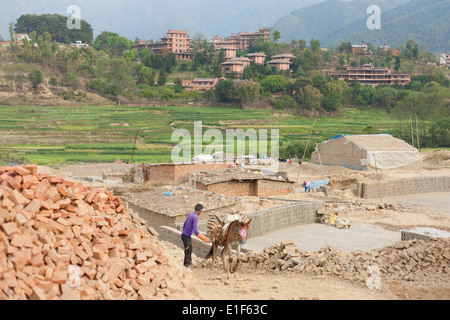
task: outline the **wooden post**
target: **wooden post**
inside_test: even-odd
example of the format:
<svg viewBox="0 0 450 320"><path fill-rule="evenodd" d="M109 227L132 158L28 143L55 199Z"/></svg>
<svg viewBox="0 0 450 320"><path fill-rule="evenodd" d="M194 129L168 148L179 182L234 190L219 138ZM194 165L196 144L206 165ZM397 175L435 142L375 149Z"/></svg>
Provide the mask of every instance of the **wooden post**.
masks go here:
<svg viewBox="0 0 450 320"><path fill-rule="evenodd" d="M420 147L419 134L418 125L417 118L417 114L415 114L416 126L417 139L418 147L419 153L420 151Z"/></svg>
<svg viewBox="0 0 450 320"><path fill-rule="evenodd" d="M414 148L414 134L412 122L412 118L410 118L411 133L412 141L412 145Z"/></svg>
<svg viewBox="0 0 450 320"><path fill-rule="evenodd" d="M376 160L375 154L373 154L375 166L376 168L376 172L378 184L380 196L381 203L383 202L381 189L379 176L378 174L378 170Z"/></svg>
<svg viewBox="0 0 450 320"><path fill-rule="evenodd" d="M303 163L305 156L307 148L309 144L310 139L315 126L316 121L319 114L320 113L317 113L314 121L313 126L311 129L309 137L307 141L302 159L302 163Z"/></svg>
<svg viewBox="0 0 450 320"><path fill-rule="evenodd" d="M133 163L134 153L137 139L138 131L137 129L134 143L133 150L131 159L131 163Z"/></svg>
<svg viewBox="0 0 450 320"><path fill-rule="evenodd" d="M323 179L326 192L326 196L328 196L328 188L326 184L325 183L325 178L324 171L322 165L320 153L319 149L317 145L317 144L316 142L316 147L319 159L319 161L322 173L322 177Z"/></svg>

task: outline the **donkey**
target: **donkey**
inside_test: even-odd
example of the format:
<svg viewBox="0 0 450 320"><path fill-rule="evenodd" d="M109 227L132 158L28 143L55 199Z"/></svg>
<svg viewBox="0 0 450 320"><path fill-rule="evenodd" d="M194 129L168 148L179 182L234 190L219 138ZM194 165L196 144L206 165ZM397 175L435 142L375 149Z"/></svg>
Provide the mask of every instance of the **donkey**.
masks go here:
<svg viewBox="0 0 450 320"><path fill-rule="evenodd" d="M214 264L216 259L218 247L223 245L222 256L223 265L225 272L229 273L233 273L237 270L240 260L240 254L241 244L245 243L247 238L248 230L250 227L250 223L251 219L243 223L238 220L231 222L224 234L222 232L218 235L212 237L212 247L211 249L205 258L205 260L212 256L212 260L210 272L212 273L214 269ZM233 259L232 255L231 246L236 240L238 245L237 250L237 259L236 263L233 268ZM229 257L229 268L228 270L226 261L225 257L227 253Z"/></svg>

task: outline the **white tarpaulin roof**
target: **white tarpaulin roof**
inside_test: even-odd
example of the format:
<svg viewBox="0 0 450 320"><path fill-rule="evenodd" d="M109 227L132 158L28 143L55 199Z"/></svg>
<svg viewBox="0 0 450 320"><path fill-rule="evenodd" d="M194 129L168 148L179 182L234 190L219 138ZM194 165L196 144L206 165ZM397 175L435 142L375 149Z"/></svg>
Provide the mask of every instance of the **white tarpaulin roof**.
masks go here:
<svg viewBox="0 0 450 320"><path fill-rule="evenodd" d="M393 169L406 166L422 160L417 149L400 139L395 138L388 134L376 134L372 135L357 135L339 136L324 142L318 145L319 150L322 163L326 165L342 165L350 168L367 169ZM312 155L312 161L318 163L318 148Z"/></svg>

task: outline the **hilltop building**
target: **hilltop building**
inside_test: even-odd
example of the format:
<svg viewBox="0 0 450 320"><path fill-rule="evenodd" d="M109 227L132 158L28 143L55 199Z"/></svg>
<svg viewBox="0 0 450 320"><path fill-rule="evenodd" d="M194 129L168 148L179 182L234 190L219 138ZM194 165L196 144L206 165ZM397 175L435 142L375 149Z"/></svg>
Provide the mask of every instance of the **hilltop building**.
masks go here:
<svg viewBox="0 0 450 320"><path fill-rule="evenodd" d="M296 57L295 56L291 54L281 54L273 56L271 61L267 62L267 65L276 67L278 70L282 71L286 70L290 70L290 65L293 63L289 60Z"/></svg>
<svg viewBox="0 0 450 320"><path fill-rule="evenodd" d="M219 78L196 78L192 80L182 80L182 87L187 91L198 91L203 92L209 90L215 90L216 87L219 82Z"/></svg>
<svg viewBox="0 0 450 320"><path fill-rule="evenodd" d="M440 54L439 61L439 65L443 66L450 67L450 54L446 52L447 53L444 53Z"/></svg>
<svg viewBox="0 0 450 320"><path fill-rule="evenodd" d="M360 67L348 67L345 73L331 72L329 75L335 79L339 80L343 80L351 82L359 81L363 85L369 84L373 86L382 85L392 85L397 83L403 85L409 84L411 80L411 75L404 73L393 73L386 67L375 67L371 64L365 64Z"/></svg>
<svg viewBox="0 0 450 320"><path fill-rule="evenodd" d="M228 76L234 76L239 78L242 77L245 66L244 62L232 59L221 64L222 72L222 73Z"/></svg>
<svg viewBox="0 0 450 320"><path fill-rule="evenodd" d="M14 32L13 38L14 36L14 41L17 42L21 42L24 40L22 39L27 39L27 41L31 41L31 37L27 34L26 33L22 33L16 34Z"/></svg>
<svg viewBox="0 0 450 320"><path fill-rule="evenodd" d="M400 50L398 49L391 48L391 47L385 44L379 47L379 51L381 54L386 53L387 53L393 56L397 56L396 57L400 55Z"/></svg>
<svg viewBox="0 0 450 320"><path fill-rule="evenodd" d="M224 54L225 61L236 57L236 53L237 49L235 47L231 46L220 46L215 48L215 51L219 51L223 50Z"/></svg>
<svg viewBox="0 0 450 320"><path fill-rule="evenodd" d="M352 45L352 54L355 55L363 55L369 53L368 51L369 45L363 42L362 43L354 45Z"/></svg>
<svg viewBox="0 0 450 320"><path fill-rule="evenodd" d="M191 51L191 39L188 35L186 31L178 30L169 30L166 35L167 36L161 38L159 42L153 43L146 43L142 41L131 47L136 49L140 52L145 49L147 49L151 52L166 55L164 54L172 53L176 54L181 60L192 60L193 54Z"/></svg>
<svg viewBox="0 0 450 320"><path fill-rule="evenodd" d="M214 43L215 47L231 46L239 50L248 50L248 49L252 42L258 40L258 39L267 40L270 38L270 28L259 28L257 32L241 32L237 34L234 34L228 37L223 38L218 35L211 39L211 42Z"/></svg>
<svg viewBox="0 0 450 320"><path fill-rule="evenodd" d="M264 53L250 53L245 56L252 60L255 64L264 65L265 60L266 56Z"/></svg>

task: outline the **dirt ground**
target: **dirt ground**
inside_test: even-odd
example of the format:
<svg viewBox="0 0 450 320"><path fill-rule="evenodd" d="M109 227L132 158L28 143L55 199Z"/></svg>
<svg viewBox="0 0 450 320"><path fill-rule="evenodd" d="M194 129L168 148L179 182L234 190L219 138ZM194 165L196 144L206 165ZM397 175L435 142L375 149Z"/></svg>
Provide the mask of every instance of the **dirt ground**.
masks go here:
<svg viewBox="0 0 450 320"><path fill-rule="evenodd" d="M422 283L383 280L380 290L371 290L363 283L354 283L329 276L311 276L290 271L263 271L241 268L228 278L221 266L217 267L211 275L209 267L203 267L197 262L191 269L195 275L196 283L201 299L222 300L412 300L450 300L450 275L443 279L437 279ZM383 204L378 200L367 200L357 199L348 192L343 192L344 203L328 204L327 207L340 211L342 217L354 223L380 227L389 230L397 231L418 226L438 228L442 230L450 231L450 216L449 193L415 195L383 199ZM309 181L321 179L325 176L335 181L334 189L344 191L356 182L377 179L376 172L357 172L349 169L337 167L324 167L324 175L318 166L311 164L304 164L300 171L294 164L281 166L280 171L286 171L290 179L297 180L302 183L303 179ZM423 169L390 171L379 173L378 178L385 180L403 177L426 175L431 173L435 175L450 175L450 169L446 162L447 152L443 160L434 158L425 160ZM183 261L183 250L169 243L163 243L165 250L177 261ZM284 198L297 199L312 197L325 199L322 194L314 194L296 193ZM387 208L378 208L379 203Z"/></svg>
<svg viewBox="0 0 450 320"><path fill-rule="evenodd" d="M188 269L199 293L198 298L202 300L402 300L450 300L450 277L447 273L444 279L431 279L426 282L420 283L383 279L381 289L370 290L364 283L350 282L333 276L313 276L290 271L268 271L249 269L240 267L236 273L228 277L219 263L211 275L209 268L201 265L201 257L195 257L193 266ZM281 166L280 171L285 171L290 179L298 181L300 191L302 182L328 178L332 180L330 187L335 196L343 201L325 203L327 209L338 211L341 216L354 224L372 226L398 232L403 229L415 227L431 227L450 231L450 193L423 194L383 199L383 203L378 199L358 199L349 191L357 182L378 179L391 179L410 176L432 175L450 175L447 154L438 153L438 157L425 158L423 169L380 172L377 177L376 172L361 172L339 167L323 167L306 163L301 166L285 164ZM174 263L183 263L183 250L171 243L161 241L161 246ZM310 198L327 200L322 192L312 193L297 192L283 198L290 199L299 199ZM263 207L267 204L254 198L242 210L251 210Z"/></svg>

